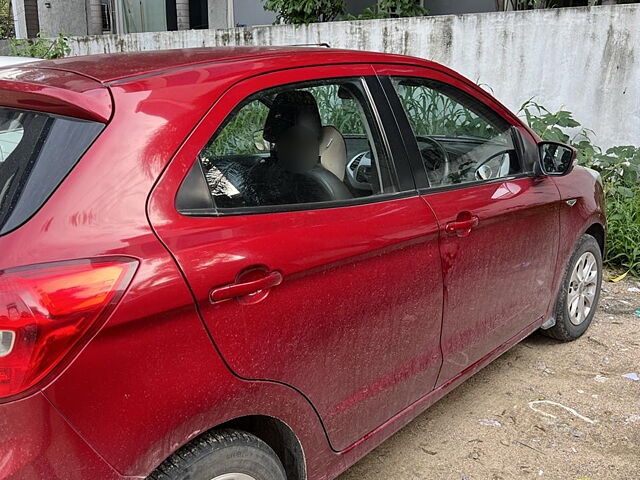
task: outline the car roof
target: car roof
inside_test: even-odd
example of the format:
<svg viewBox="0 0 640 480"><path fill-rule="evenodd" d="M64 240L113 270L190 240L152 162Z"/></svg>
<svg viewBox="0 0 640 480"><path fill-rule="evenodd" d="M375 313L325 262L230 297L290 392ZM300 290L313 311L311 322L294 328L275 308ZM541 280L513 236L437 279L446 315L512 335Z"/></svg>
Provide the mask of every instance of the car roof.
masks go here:
<svg viewBox="0 0 640 480"><path fill-rule="evenodd" d="M41 60L33 57L15 56L0 56L0 67L13 66L28 63L32 63Z"/></svg>
<svg viewBox="0 0 640 480"><path fill-rule="evenodd" d="M142 75L158 74L174 69L205 64L223 64L228 62L258 59L281 63L286 68L286 62L303 57L308 58L310 64L320 60L322 64L341 63L403 63L436 65L431 62L412 57L392 54L321 48L315 47L290 46L288 47L224 47L196 48L119 53L97 54L42 61L33 64L34 67L68 71L89 77L102 83L108 83Z"/></svg>

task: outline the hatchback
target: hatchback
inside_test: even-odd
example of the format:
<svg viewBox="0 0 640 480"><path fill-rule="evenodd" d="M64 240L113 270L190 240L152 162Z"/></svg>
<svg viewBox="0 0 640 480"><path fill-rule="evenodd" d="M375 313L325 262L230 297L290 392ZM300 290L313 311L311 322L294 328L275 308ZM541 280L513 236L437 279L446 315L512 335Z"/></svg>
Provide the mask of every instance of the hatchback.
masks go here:
<svg viewBox="0 0 640 480"><path fill-rule="evenodd" d="M597 172L575 165L575 149L542 140L487 92L442 65L406 56L305 47L192 49L78 57L0 68L0 478L4 479L321 480L334 478L456 386L537 329L563 342L581 337L594 316L600 289L605 232L602 184Z"/></svg>

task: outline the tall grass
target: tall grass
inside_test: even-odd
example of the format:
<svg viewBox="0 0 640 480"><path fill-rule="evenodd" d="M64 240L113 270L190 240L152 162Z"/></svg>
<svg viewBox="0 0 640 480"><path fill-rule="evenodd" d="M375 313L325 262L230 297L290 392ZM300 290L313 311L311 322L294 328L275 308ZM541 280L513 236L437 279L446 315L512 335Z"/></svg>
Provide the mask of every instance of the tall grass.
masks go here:
<svg viewBox="0 0 640 480"><path fill-rule="evenodd" d="M608 192L607 197L608 221L608 251L607 260L609 264L622 267L636 276L640 276L640 186L635 186L629 196L618 192Z"/></svg>
<svg viewBox="0 0 640 480"><path fill-rule="evenodd" d="M398 84L396 90L411 123L415 134L419 136L465 136L490 139L498 136L500 132L493 128L489 122L479 116L474 112L448 96L434 89L422 86L414 86Z"/></svg>

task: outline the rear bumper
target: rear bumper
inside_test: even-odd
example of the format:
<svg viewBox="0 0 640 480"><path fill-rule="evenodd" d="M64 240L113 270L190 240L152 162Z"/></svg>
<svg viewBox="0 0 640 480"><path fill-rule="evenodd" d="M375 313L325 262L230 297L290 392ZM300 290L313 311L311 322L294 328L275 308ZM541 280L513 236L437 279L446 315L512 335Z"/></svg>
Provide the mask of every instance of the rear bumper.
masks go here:
<svg viewBox="0 0 640 480"><path fill-rule="evenodd" d="M28 398L0 405L0 480L38 480L42 479L53 480L81 480L92 479L119 480L123 478L93 451L80 436L76 434L58 412L46 399L41 392Z"/></svg>

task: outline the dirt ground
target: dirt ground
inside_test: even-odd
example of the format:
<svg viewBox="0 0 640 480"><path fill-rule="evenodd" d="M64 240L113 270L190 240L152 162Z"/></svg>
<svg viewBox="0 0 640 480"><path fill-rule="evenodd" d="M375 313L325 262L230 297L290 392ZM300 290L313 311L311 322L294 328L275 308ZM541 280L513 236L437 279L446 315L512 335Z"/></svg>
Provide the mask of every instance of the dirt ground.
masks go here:
<svg viewBox="0 0 640 480"><path fill-rule="evenodd" d="M629 373L640 373L640 316L634 313L640 306L640 282L627 280L619 283L604 282L598 313L586 334L576 342L563 344L538 334L529 337L448 395L342 475L338 480L499 480L528 479L579 480L640 480L640 382L622 376ZM532 403L541 400L560 404Z"/></svg>

